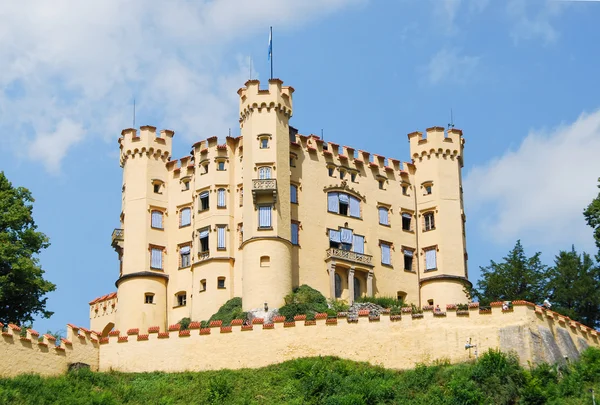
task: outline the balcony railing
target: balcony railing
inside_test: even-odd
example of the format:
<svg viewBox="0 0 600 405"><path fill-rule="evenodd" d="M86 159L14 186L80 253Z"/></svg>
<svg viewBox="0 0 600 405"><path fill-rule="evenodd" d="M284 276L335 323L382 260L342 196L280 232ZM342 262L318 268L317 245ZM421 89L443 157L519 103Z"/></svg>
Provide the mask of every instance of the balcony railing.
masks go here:
<svg viewBox="0 0 600 405"><path fill-rule="evenodd" d="M372 256L345 250L334 248L330 248L326 251L327 255L327 258L331 258L345 260L361 264L372 266Z"/></svg>
<svg viewBox="0 0 600 405"><path fill-rule="evenodd" d="M122 243L124 240L124 229L122 229L116 228L118 229L114 229L114 230L111 237L111 246L116 249L119 248L123 248Z"/></svg>
<svg viewBox="0 0 600 405"><path fill-rule="evenodd" d="M277 179L253 179L252 190L254 204L256 201L257 195L262 194L269 194L273 196L273 202L276 202L277 194Z"/></svg>

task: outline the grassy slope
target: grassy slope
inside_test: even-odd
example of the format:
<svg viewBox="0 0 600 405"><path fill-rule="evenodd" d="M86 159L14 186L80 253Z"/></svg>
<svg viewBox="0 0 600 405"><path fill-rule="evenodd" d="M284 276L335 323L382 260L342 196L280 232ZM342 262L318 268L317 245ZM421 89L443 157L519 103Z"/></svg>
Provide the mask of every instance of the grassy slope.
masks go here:
<svg viewBox="0 0 600 405"><path fill-rule="evenodd" d="M370 404L391 403L414 404L507 404L514 403L537 404L587 404L592 402L588 389L594 387L600 394L600 349L589 349L579 361L556 372L556 367L543 365L529 371L517 366L516 359L496 352L488 352L476 363L453 365L444 364L420 365L414 370L399 372L331 357L299 359L257 370L219 371L195 373L94 373L87 371L73 372L61 377L45 378L29 375L8 379L0 379L0 404L185 404L208 403L254 404Z"/></svg>

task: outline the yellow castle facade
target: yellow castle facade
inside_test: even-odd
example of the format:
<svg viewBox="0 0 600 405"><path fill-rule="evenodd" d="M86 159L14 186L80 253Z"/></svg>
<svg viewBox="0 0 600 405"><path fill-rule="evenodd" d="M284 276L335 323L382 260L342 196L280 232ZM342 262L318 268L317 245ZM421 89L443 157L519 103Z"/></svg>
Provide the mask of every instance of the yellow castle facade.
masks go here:
<svg viewBox="0 0 600 405"><path fill-rule="evenodd" d="M193 144L190 155L171 161L172 131L146 126L123 130L119 142L123 176L120 227L113 232L112 242L121 264L116 284L117 291L90 302L91 329L106 335L111 329L165 327L187 317L194 321L207 319L232 297L242 297L244 310L271 310L284 305L284 297L295 287L306 283L329 298L346 300L350 304L360 296L393 296L418 306L466 303L465 287L469 286L461 176L464 142L461 130L438 127L408 134L411 161L405 162L329 142L314 135L303 136L288 123L293 114L292 87L283 86L281 79L269 79L268 89L261 89L259 81L250 80L238 92L240 100L239 117L241 136L228 138L221 144L216 136Z"/></svg>

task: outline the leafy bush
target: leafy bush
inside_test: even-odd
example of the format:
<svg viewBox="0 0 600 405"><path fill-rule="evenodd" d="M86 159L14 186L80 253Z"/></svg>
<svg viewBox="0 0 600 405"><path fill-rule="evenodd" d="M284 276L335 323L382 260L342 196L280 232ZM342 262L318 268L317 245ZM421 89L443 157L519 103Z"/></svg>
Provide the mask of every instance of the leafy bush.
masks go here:
<svg viewBox="0 0 600 405"><path fill-rule="evenodd" d="M380 306L384 308L400 307L404 306L404 302L394 297L388 297L384 296L376 297L370 297L364 296L357 299L356 302L363 303L372 303Z"/></svg>
<svg viewBox="0 0 600 405"><path fill-rule="evenodd" d="M349 306L347 302L348 301L337 299L329 299L328 302L329 308L337 315L338 312L346 312L349 310Z"/></svg>
<svg viewBox="0 0 600 405"><path fill-rule="evenodd" d="M217 312L210 317L208 321L202 321L201 324L202 327L207 327L211 321L221 320L223 326L230 326L232 319L246 319L247 313L242 310L242 299L239 297L234 297L221 306Z"/></svg>
<svg viewBox="0 0 600 405"><path fill-rule="evenodd" d="M188 317L184 317L177 323L180 325L180 329L183 330L187 330L191 321L192 320Z"/></svg>
<svg viewBox="0 0 600 405"><path fill-rule="evenodd" d="M306 315L309 320L314 319L315 313L326 313L329 309L326 298L318 291L307 285L303 285L298 287L285 297L285 305L279 309L280 315L285 316L287 321L292 321L295 315Z"/></svg>

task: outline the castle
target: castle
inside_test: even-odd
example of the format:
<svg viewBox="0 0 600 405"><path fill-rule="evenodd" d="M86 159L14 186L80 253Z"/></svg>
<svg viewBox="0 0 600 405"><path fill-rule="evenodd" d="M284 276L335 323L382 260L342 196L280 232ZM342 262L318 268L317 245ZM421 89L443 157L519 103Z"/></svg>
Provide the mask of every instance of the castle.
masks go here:
<svg viewBox="0 0 600 405"><path fill-rule="evenodd" d="M250 80L238 91L241 137L229 137L220 145L216 136L193 144L190 155L171 161L172 131L146 126L123 130L119 142L123 172L121 224L111 237L121 265L116 292L90 301L91 328L106 336L110 330L159 326L161 330L187 316L195 321L209 318L228 299L241 296L244 310L280 308L286 295L295 287L306 283L329 298L344 299L351 304L359 296L394 296L419 306L442 305L466 302L465 286L469 286L461 178L464 141L461 130L436 127L408 134L411 159L408 163L329 142L314 135L303 136L288 123L293 113L292 88L273 78L263 90L258 80Z"/></svg>
<svg viewBox="0 0 600 405"><path fill-rule="evenodd" d="M74 365L88 365L93 371L168 372L256 368L304 356L329 355L400 369L443 359L454 363L467 361L490 348L516 352L522 365L544 362L564 364L589 346L600 347L599 332L557 313L525 301L513 301L509 308L497 301L482 309L476 301L465 307L455 305L467 301L463 287L468 286L461 180L463 142L461 130L435 127L409 134L411 160L409 164L321 140L317 135L301 136L290 124L293 89L272 78L267 91L259 89L259 81L250 81L239 91L241 136L220 144L215 137L194 144L190 156L170 161L173 132L165 130L157 134L154 126L123 130L120 142L123 173L121 227L112 234L112 244L117 251L121 264L116 291L90 302L91 329L68 324L66 338L59 339L11 324L0 326L0 378L29 373L61 375ZM362 309L356 318L341 312L334 317L322 312L310 321L302 314L287 322L284 316L254 317L250 325L236 318L228 326L217 320L203 326L198 320L208 319L228 298L242 297L245 310L278 308L293 287L306 283L329 297L351 301L363 295L396 296L422 307L417 311L405 306L398 315L384 309L379 316ZM185 329L177 322L186 316L193 321Z"/></svg>

